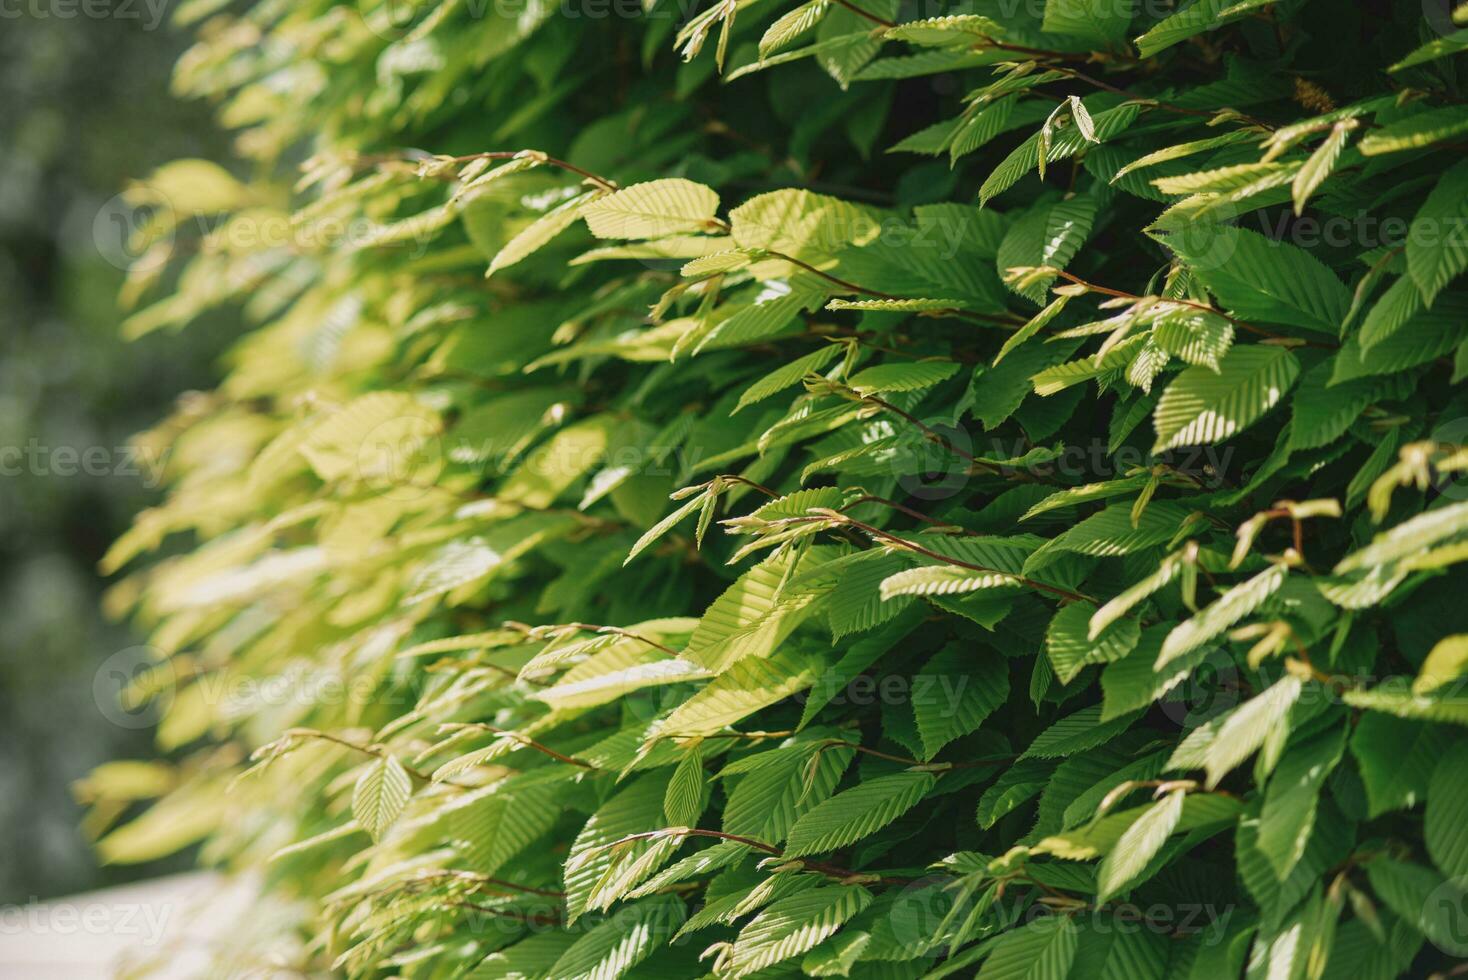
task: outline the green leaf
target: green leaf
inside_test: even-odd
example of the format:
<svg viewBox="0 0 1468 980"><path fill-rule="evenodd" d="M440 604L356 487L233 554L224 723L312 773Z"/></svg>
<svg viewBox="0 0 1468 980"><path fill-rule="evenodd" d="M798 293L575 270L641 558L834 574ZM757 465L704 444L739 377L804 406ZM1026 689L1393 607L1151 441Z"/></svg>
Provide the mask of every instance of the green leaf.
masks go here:
<svg viewBox="0 0 1468 980"><path fill-rule="evenodd" d="M810 686L814 681L823 662L817 658L792 651L784 651L768 657L749 657L732 664L697 693L679 705L660 727L660 734L683 736L707 735L740 721L757 711L776 703Z"/></svg>
<svg viewBox="0 0 1468 980"><path fill-rule="evenodd" d="M1078 931L1069 916L1040 916L1002 935L985 960L977 975L978 980L1063 980L1070 973L1078 949Z"/></svg>
<svg viewBox="0 0 1468 980"><path fill-rule="evenodd" d="M707 786L705 782L702 754L696 743L687 752L676 767L667 787L664 802L664 814L669 826L696 826L707 802Z"/></svg>
<svg viewBox="0 0 1468 980"><path fill-rule="evenodd" d="M1046 649L1050 662L1062 684L1069 684L1086 665L1111 663L1123 658L1135 648L1141 633L1139 622L1131 618L1121 618L1110 623L1094 637L1090 635L1090 624L1094 607L1085 603L1073 603L1061 608L1051 622L1046 635Z"/></svg>
<svg viewBox="0 0 1468 980"><path fill-rule="evenodd" d="M1258 233L1226 225L1203 224L1168 236L1165 243L1193 268L1195 274L1233 315L1248 321L1285 324L1338 336L1352 297L1334 273L1306 250L1287 243L1275 242Z"/></svg>
<svg viewBox="0 0 1468 980"><path fill-rule="evenodd" d="M1468 49L1468 27L1442 37L1433 39L1412 51L1407 57L1389 67L1388 71L1395 72L1464 51Z"/></svg>
<svg viewBox="0 0 1468 980"><path fill-rule="evenodd" d="M993 363L997 365L1002 359L1016 347L1033 337L1060 313L1070 298L1062 295L1050 303L1007 339L995 356Z"/></svg>
<svg viewBox="0 0 1468 980"><path fill-rule="evenodd" d="M1159 670L1173 661L1210 643L1225 631L1256 610L1283 586L1289 571L1284 565L1272 565L1254 577L1231 588L1218 599L1190 618L1172 629L1164 642L1155 665Z"/></svg>
<svg viewBox="0 0 1468 980"><path fill-rule="evenodd" d="M1235 333L1233 325L1221 316L1184 306L1156 311L1151 339L1160 349L1190 364L1206 367L1218 373L1221 369L1221 362L1233 344Z"/></svg>
<svg viewBox="0 0 1468 980"><path fill-rule="evenodd" d="M1325 140L1319 145L1295 176L1292 185L1292 196L1296 215L1303 214L1305 206L1311 196L1327 178L1336 165L1352 128L1344 122L1338 122L1331 129Z"/></svg>
<svg viewBox="0 0 1468 980"><path fill-rule="evenodd" d="M567 978L604 978L611 980L625 975L662 945L668 943L686 917L684 902L673 896L656 896L623 907L615 915L578 938L555 962L548 975Z"/></svg>
<svg viewBox="0 0 1468 980"><path fill-rule="evenodd" d="M1449 354L1468 334L1463 318L1468 312L1468 298L1456 295L1440 297L1433 308L1419 312L1376 337L1369 352L1362 350L1360 334L1350 335L1335 356L1330 384L1334 386L1360 378L1405 371Z"/></svg>
<svg viewBox="0 0 1468 980"><path fill-rule="evenodd" d="M1002 27L988 17L970 14L955 15L925 18L905 23L888 29L885 33L885 38L926 46L968 46L976 43L986 37L1002 33Z"/></svg>
<svg viewBox="0 0 1468 980"><path fill-rule="evenodd" d="M1412 220L1405 247L1408 274L1421 292L1423 302L1430 306L1444 287L1468 267L1468 160L1463 160L1451 167L1439 178Z"/></svg>
<svg viewBox="0 0 1468 980"><path fill-rule="evenodd" d="M1040 134L1036 133L1013 150L991 173L981 186L979 194L981 207L1011 187L1032 170L1037 169L1040 151ZM1126 131L1141 111L1135 104L1124 104L1098 113L1092 111L1095 142L1104 142ZM1093 143L1081 134L1077 126L1062 131L1053 139L1045 153L1046 163L1053 163L1073 156Z"/></svg>
<svg viewBox="0 0 1468 980"><path fill-rule="evenodd" d="M542 771L514 776L466 794L440 813L446 820L451 840L469 867L482 874L492 875L552 829L559 811L560 794L567 784L567 774ZM442 767L435 775L436 781L442 781Z"/></svg>
<svg viewBox="0 0 1468 980"><path fill-rule="evenodd" d="M392 755L383 755L365 769L355 784L352 800L352 813L357 822L375 840L381 839L404 810L412 793L411 777L401 763Z"/></svg>
<svg viewBox="0 0 1468 980"><path fill-rule="evenodd" d="M723 829L727 832L771 843L782 841L797 820L831 795L855 753L845 747L804 743L771 750L749 758L751 762L758 760L732 787L724 810Z"/></svg>
<svg viewBox="0 0 1468 980"><path fill-rule="evenodd" d="M625 838L661 829L665 826L663 808L669 773L664 770L639 776L626 784L600 806L584 824L572 843L564 865L567 917L572 924L591 907L600 884L620 864L630 863L647 854L663 842L644 840L626 842Z"/></svg>
<svg viewBox="0 0 1468 980"><path fill-rule="evenodd" d="M1299 745L1290 747L1281 758L1269 780L1260 817L1257 846L1272 864L1276 877L1283 881L1288 878L1304 854L1315 822L1321 791L1340 760L1345 746L1345 728L1336 728Z"/></svg>
<svg viewBox="0 0 1468 980"><path fill-rule="evenodd" d="M840 355L842 349L836 345L828 345L794 360L776 369L752 385L742 393L734 411L737 412L784 389L800 383L807 376L820 371Z"/></svg>
<svg viewBox="0 0 1468 980"><path fill-rule="evenodd" d="M1125 731L1139 717L1135 712L1103 723L1100 719L1101 707L1097 705L1079 710L1057 721L1033 740L1019 758L1024 759L1036 758L1045 759L1065 757L1103 744Z"/></svg>
<svg viewBox="0 0 1468 980"><path fill-rule="evenodd" d="M1267 690L1233 709L1214 727L1199 729L1197 733L1207 735L1202 752L1203 767L1207 772L1207 784L1211 789L1226 775L1256 751L1276 730L1299 697L1303 688L1302 682L1294 675L1287 675L1274 683ZM1181 768L1179 754L1190 747L1185 741L1170 763L1171 768Z"/></svg>
<svg viewBox="0 0 1468 980"><path fill-rule="evenodd" d="M1334 367L1331 361L1325 361L1306 372L1296 387L1291 406L1290 445L1292 449L1311 449L1326 446L1342 436L1369 406L1379 401L1402 397L1410 391L1410 379L1399 377L1364 379L1333 385L1329 383Z"/></svg>
<svg viewBox="0 0 1468 980"><path fill-rule="evenodd" d="M953 595L985 590L1009 588L1020 584L1019 579L1011 575L992 572L979 572L951 565L932 565L901 571L884 578L880 585L880 598L885 601L899 596L916 595Z"/></svg>
<svg viewBox="0 0 1468 980"><path fill-rule="evenodd" d="M946 131L943 145L935 153L946 147L949 153L951 166L956 165L957 161L983 147L1009 128L1018 100L1014 98L1004 98L990 104L979 111L968 114L956 128Z"/></svg>
<svg viewBox="0 0 1468 980"><path fill-rule="evenodd" d="M1428 789L1425 816L1425 840L1428 852L1438 869L1451 879L1461 882L1468 874L1468 822L1463 817L1468 811L1468 780L1463 779L1464 765L1468 763L1468 742L1460 739L1437 759Z"/></svg>
<svg viewBox="0 0 1468 980"><path fill-rule="evenodd" d="M1427 694L1455 682L1468 673L1468 634L1459 634L1444 638L1434 645L1419 669L1417 677L1413 684L1413 693Z"/></svg>
<svg viewBox="0 0 1468 980"><path fill-rule="evenodd" d="M759 42L759 53L761 58L765 58L781 49L815 27L832 6L831 0L810 0L783 14L767 27Z"/></svg>
<svg viewBox="0 0 1468 980"><path fill-rule="evenodd" d="M1083 827L1044 838L1033 848L1037 853L1052 854L1064 860L1084 861L1103 856L1115 849L1126 832L1149 807L1143 806L1107 815ZM1236 821L1242 807L1237 800L1220 794L1204 793L1187 793L1174 832L1221 828Z"/></svg>
<svg viewBox="0 0 1468 980"><path fill-rule="evenodd" d="M581 209L580 216L584 217L592 234L599 238L650 239L692 232L718 230L715 218L719 203L718 195L709 187L681 178L668 178L633 185L596 199Z"/></svg>
<svg viewBox="0 0 1468 980"><path fill-rule="evenodd" d="M504 480L498 493L501 499L535 509L548 508L577 480L602 461L616 433L617 422L611 415L598 415L576 423L558 432L545 443L533 450L519 466Z"/></svg>
<svg viewBox="0 0 1468 980"><path fill-rule="evenodd" d="M1350 747L1366 791L1369 815L1373 818L1394 810L1413 808L1427 798L1429 782L1435 765L1443 756L1452 739L1452 731L1445 726L1402 719L1378 712L1367 712L1361 716L1351 736Z"/></svg>
<svg viewBox="0 0 1468 980"><path fill-rule="evenodd" d="M1411 278L1403 276L1391 284L1366 315L1357 334L1362 360L1366 358L1372 348L1388 339L1410 321L1412 317L1424 308L1423 295Z"/></svg>
<svg viewBox="0 0 1468 980"><path fill-rule="evenodd" d="M1252 424L1278 404L1299 373L1299 363L1289 351L1283 348L1253 345L1233 347L1220 363L1217 373L1205 367L1190 367L1178 375L1165 389L1153 415L1158 439L1152 451L1156 453L1182 446L1212 444L1226 440Z"/></svg>
<svg viewBox="0 0 1468 980"><path fill-rule="evenodd" d="M1334 571L1338 575L1384 565L1427 550L1445 539L1455 536L1468 529L1468 500L1431 509L1399 524L1387 531L1376 535L1369 545L1350 554L1336 564Z"/></svg>
<svg viewBox="0 0 1468 980"><path fill-rule="evenodd" d="M810 606L817 596L814 592L782 593L782 586L799 560L796 556L777 554L748 570L706 610L682 654L687 659L716 673L747 657L761 658L769 656L778 646L806 617Z"/></svg>
<svg viewBox="0 0 1468 980"><path fill-rule="evenodd" d="M1143 58L1149 58L1166 49L1198 34L1216 29L1250 14L1253 10L1267 5L1270 0L1197 0L1156 24L1134 42Z"/></svg>
<svg viewBox="0 0 1468 980"><path fill-rule="evenodd" d="M1086 626L1086 638L1094 641L1114 623L1118 621L1139 604L1182 574L1188 560L1184 554L1177 553L1163 559L1154 571L1130 586L1091 614Z"/></svg>
<svg viewBox="0 0 1468 980"><path fill-rule="evenodd" d="M1157 501L1145 509L1134 525L1131 505L1111 506L1079 522L1036 551L1025 563L1026 573L1042 567L1057 556L1057 552L1073 552L1089 556L1114 557L1133 553L1171 540L1188 521L1189 513L1186 509L1170 502Z"/></svg>
<svg viewBox="0 0 1468 980"><path fill-rule="evenodd" d="M1170 628L1168 623L1158 623L1144 629L1136 648L1121 660L1107 667L1100 678L1104 697L1101 721L1109 721L1133 711L1145 708L1174 689L1189 677L1195 668L1205 661L1212 651L1206 647L1178 657L1161 668L1154 666L1163 641Z"/></svg>
<svg viewBox="0 0 1468 980"><path fill-rule="evenodd" d="M1399 152L1429 146L1445 141L1468 131L1468 112L1456 105L1423 111L1368 132L1359 145L1360 151L1367 156Z"/></svg>
<svg viewBox="0 0 1468 980"><path fill-rule="evenodd" d="M1098 871L1097 890L1097 903L1102 904L1123 891L1147 866L1158 853L1176 827L1182 815L1186 791L1174 789L1145 811L1121 836L1117 844L1103 859Z"/></svg>
<svg viewBox="0 0 1468 980"><path fill-rule="evenodd" d="M1468 956L1468 936L1463 935L1461 919L1462 909L1468 906L1468 893L1459 882L1449 881L1430 869L1384 857L1367 862L1365 867L1372 888L1378 898L1407 924L1426 937L1442 951L1454 956Z"/></svg>
<svg viewBox="0 0 1468 980"><path fill-rule="evenodd" d="M751 975L808 951L836 932L842 925L871 903L871 894L857 885L814 888L777 900L752 919L735 938L728 962L728 976L737 978Z"/></svg>
<svg viewBox="0 0 1468 980"><path fill-rule="evenodd" d="M633 545L622 564L627 565L639 554L666 534L675 526L705 504L705 495L696 495L681 505L644 533Z"/></svg>
<svg viewBox="0 0 1468 980"><path fill-rule="evenodd" d="M526 227L500 249L493 258L486 272L486 277L519 263L533 255L573 225L580 217L585 206L596 201L604 193L600 191L589 191L570 199L557 206Z"/></svg>
<svg viewBox="0 0 1468 980"><path fill-rule="evenodd" d="M877 832L919 803L933 786L936 778L929 773L908 771L869 779L822 802L799 818L791 829L785 851L786 856L794 857L837 850Z"/></svg>
<svg viewBox="0 0 1468 980"><path fill-rule="evenodd" d="M930 658L915 678L910 696L923 749L923 761L932 760L948 743L978 729L985 719L1005 701L1010 689L1007 663L1002 658L989 654L976 656L974 651L958 644L951 644Z"/></svg>
<svg viewBox="0 0 1468 980"><path fill-rule="evenodd" d="M1054 762L1042 759L1019 760L1005 769L980 798L976 816L978 825L982 828L990 828L1001 818L1041 793L1049 781L1055 768Z"/></svg>
<svg viewBox="0 0 1468 980"><path fill-rule="evenodd" d="M848 380L847 385L863 395L921 390L937 385L958 371L957 363L942 361L921 361L912 363L890 363L862 370Z"/></svg>
<svg viewBox="0 0 1468 980"><path fill-rule="evenodd" d="M1075 37L1101 47L1108 47L1122 39L1130 26L1133 14L1132 5L1111 3L1107 0L1046 0L1042 29L1047 32Z"/></svg>

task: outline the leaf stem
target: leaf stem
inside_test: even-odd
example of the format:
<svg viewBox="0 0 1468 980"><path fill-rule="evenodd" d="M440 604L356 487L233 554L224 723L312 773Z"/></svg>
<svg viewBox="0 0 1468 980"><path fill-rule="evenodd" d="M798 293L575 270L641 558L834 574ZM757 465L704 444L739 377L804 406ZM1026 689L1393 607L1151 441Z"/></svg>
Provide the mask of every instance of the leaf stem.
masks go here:
<svg viewBox="0 0 1468 980"><path fill-rule="evenodd" d="M897 302L901 302L913 298L900 296L869 288L831 274L793 256L774 250L765 249L764 252L773 258L787 262L846 290L878 299ZM946 307L925 312L958 316L978 321L1016 327L1023 325L1024 321L1017 318L978 313L955 307Z"/></svg>
<svg viewBox="0 0 1468 980"><path fill-rule="evenodd" d="M1287 341L1317 348L1335 350L1337 346L1280 334L1274 332L1231 316L1209 305L1187 300L1167 298L1162 301L1201 310L1222 318L1239 329L1277 341ZM1054 269L1055 273L1060 277L1094 292L1118 298L1139 301L1147 298L1140 295L1096 284L1059 269Z"/></svg>
<svg viewBox="0 0 1468 980"><path fill-rule="evenodd" d="M911 883L911 879L893 878L853 871L839 866L802 857L794 857L789 860L798 861L806 868L843 881L870 881L883 884L904 885ZM776 857L785 857L778 847L753 838L721 831L693 828L678 828L676 832L681 835L707 837L740 843ZM669 835L670 829L664 829L633 834L620 838L613 846L641 840L660 838Z"/></svg>
<svg viewBox="0 0 1468 980"><path fill-rule="evenodd" d="M987 574L1002 575L1012 579L1019 584L1052 594L1071 601L1083 601L1095 605L1100 605L1098 600L1090 596L1022 576L975 564L941 554L869 524L862 522L836 511L827 511L825 516L814 516L806 518L791 518L792 522L816 522L824 520L833 520L850 525L897 546L943 563Z"/></svg>
<svg viewBox="0 0 1468 980"><path fill-rule="evenodd" d="M879 25L888 28L897 27L896 23L869 12L848 0L835 0L836 3L859 16Z"/></svg>
<svg viewBox="0 0 1468 980"><path fill-rule="evenodd" d="M516 741L523 746L545 754L560 761L592 771L600 771L600 767L585 760L561 753L518 732L499 728L482 722L472 722L468 723L456 723L455 728L475 728Z"/></svg>

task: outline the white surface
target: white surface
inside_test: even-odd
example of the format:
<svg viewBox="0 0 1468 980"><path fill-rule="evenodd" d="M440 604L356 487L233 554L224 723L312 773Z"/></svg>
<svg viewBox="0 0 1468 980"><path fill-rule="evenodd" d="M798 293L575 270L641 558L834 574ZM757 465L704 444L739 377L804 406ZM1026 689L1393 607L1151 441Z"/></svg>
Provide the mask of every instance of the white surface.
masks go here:
<svg viewBox="0 0 1468 980"><path fill-rule="evenodd" d="M207 968L211 950L227 938L246 912L256 892L250 884L207 872L194 872L77 896L0 907L0 977L4 980L99 980L116 977L124 964L152 960L159 967L147 975L175 980L197 976Z"/></svg>

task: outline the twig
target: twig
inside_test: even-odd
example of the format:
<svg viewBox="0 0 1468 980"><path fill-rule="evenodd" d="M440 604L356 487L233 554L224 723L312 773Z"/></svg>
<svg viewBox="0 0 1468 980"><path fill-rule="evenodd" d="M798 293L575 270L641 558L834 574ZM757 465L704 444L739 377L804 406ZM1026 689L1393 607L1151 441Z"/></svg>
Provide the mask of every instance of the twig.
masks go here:
<svg viewBox="0 0 1468 980"><path fill-rule="evenodd" d="M835 285L852 292L883 300L898 302L906 301L913 298L900 296L862 286L824 271L806 262L782 252L766 249L765 252L771 257L794 265ZM979 313L954 307L947 307L923 312L954 315L978 321L1016 327L1023 325L1024 321L1014 317L1006 317Z"/></svg>
<svg viewBox="0 0 1468 980"><path fill-rule="evenodd" d="M848 0L835 0L839 5L868 20L884 27L891 28L897 26L895 22L886 19L867 11Z"/></svg>
<svg viewBox="0 0 1468 980"><path fill-rule="evenodd" d="M459 723L454 727L463 728L474 728L486 731L496 735L512 739L523 746L540 752L560 761L592 771L600 771L600 767L584 760L561 753L520 733L503 729L481 722Z"/></svg>
<svg viewBox="0 0 1468 980"><path fill-rule="evenodd" d="M911 883L911 879L888 878L880 875L857 872L839 866L802 857L796 857L789 859L800 862L806 868L843 881L855 880L894 885L905 885ZM707 837L740 843L776 857L784 857L783 852L773 845L752 838L720 831L694 828L678 828L676 832L681 835ZM670 830L665 829L633 834L620 838L612 846L643 840L669 836Z"/></svg>
<svg viewBox="0 0 1468 980"><path fill-rule="evenodd" d="M563 924L563 920L558 916L524 913L513 910L496 908L465 901L451 901L446 903L451 907L470 909L492 915L514 919L528 924L537 925L558 926Z"/></svg>
<svg viewBox="0 0 1468 980"><path fill-rule="evenodd" d="M632 631L623 628L581 623L566 624L568 627L596 633L617 635L638 641L673 656L677 656L681 652L664 644Z"/></svg>
<svg viewBox="0 0 1468 980"><path fill-rule="evenodd" d="M1129 100L1150 105L1174 113L1210 119L1217 114L1213 111L1188 108L1136 93L1113 85L1071 68L1061 66L1054 69L1105 91L1124 96ZM1273 133L1276 127L1251 115L1238 113L1238 118Z"/></svg>
<svg viewBox="0 0 1468 980"><path fill-rule="evenodd" d="M827 516L798 517L785 519L788 523L811 523L833 520L853 526L869 534L905 549L943 563L983 573L1004 576L1019 584L1052 594L1071 601L1082 601L1097 605L1101 604L1093 597L1018 575L956 559L928 549L914 542L833 510L827 512Z"/></svg>
<svg viewBox="0 0 1468 980"><path fill-rule="evenodd" d="M1163 302L1194 308L1220 317L1241 330L1275 340L1292 342L1303 345L1332 350L1337 349L1335 345L1279 334L1253 324L1235 318L1211 306L1183 299L1164 298ZM1054 269L1055 273L1060 277L1094 292L1119 298L1135 301L1140 301L1147 298L1136 294L1093 283L1059 269Z"/></svg>
<svg viewBox="0 0 1468 980"><path fill-rule="evenodd" d="M345 738L313 729L297 728L287 731L286 736L301 738L311 738L326 741L378 759L392 759L399 764L411 779L425 786L433 781L430 776L395 757L381 745L357 743ZM475 787L457 783L448 783L461 788L470 789Z"/></svg>

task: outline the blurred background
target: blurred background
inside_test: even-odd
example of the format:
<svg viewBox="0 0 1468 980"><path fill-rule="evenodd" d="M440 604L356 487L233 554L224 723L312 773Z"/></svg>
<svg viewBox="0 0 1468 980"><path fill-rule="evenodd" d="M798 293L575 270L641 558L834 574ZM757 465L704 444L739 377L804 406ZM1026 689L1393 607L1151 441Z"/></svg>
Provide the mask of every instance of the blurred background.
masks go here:
<svg viewBox="0 0 1468 980"><path fill-rule="evenodd" d="M110 720L93 693L102 662L139 642L126 627L103 618L97 560L134 514L158 496L148 472L124 451L130 435L159 421L181 391L212 386L217 361L235 331L225 316L207 319L182 334L156 334L128 343L118 333L122 257L109 247L107 204L126 184L172 158L227 158L227 140L212 122L209 106L177 102L167 90L171 67L188 42L185 33L168 25L166 0L28 0L0 4L0 841L0 906L83 891L188 865L186 855L164 865L100 868L79 825L82 815L70 785L104 760L150 756L152 730Z"/></svg>

